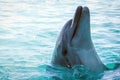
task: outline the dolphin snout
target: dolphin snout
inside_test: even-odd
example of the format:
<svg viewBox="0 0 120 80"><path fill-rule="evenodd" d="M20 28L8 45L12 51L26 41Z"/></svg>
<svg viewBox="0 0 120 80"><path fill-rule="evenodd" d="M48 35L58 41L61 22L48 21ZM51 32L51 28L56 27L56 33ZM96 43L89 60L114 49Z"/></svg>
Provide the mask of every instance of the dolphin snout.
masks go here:
<svg viewBox="0 0 120 80"><path fill-rule="evenodd" d="M79 6L76 10L74 17L73 16L72 27L71 25L72 28L76 26L77 25L82 13L82 6Z"/></svg>
<svg viewBox="0 0 120 80"><path fill-rule="evenodd" d="M75 35L77 30L77 26L79 21L82 14L82 6L78 6L75 13L74 18L73 16L71 27L70 28L71 38L70 42L72 40Z"/></svg>
<svg viewBox="0 0 120 80"><path fill-rule="evenodd" d="M76 10L73 20L71 27L71 31L72 37L71 38L71 42L73 46L76 45L74 46L78 46L84 43L84 44L88 42L87 41L91 40L90 29L90 15L88 7L85 7L79 6Z"/></svg>
<svg viewBox="0 0 120 80"><path fill-rule="evenodd" d="M84 14L85 13L89 13L89 8L85 6L83 9Z"/></svg>

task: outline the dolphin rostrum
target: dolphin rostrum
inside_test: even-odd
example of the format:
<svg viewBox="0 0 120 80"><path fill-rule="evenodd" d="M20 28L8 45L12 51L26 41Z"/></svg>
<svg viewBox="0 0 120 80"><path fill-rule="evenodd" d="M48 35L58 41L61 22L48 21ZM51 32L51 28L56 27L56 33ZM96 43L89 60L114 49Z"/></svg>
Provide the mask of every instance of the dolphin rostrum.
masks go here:
<svg viewBox="0 0 120 80"><path fill-rule="evenodd" d="M91 39L90 22L90 13L88 7L77 6L79 7L77 8L73 19L69 20L64 26L61 32L60 33L60 34L56 43L55 50L54 48L54 53L52 59L52 64L55 65L59 65L70 68L75 67L73 66L78 65L80 64L85 66L89 68L91 71L96 72L101 72L107 69L106 68L105 66L100 59L96 52L95 48Z"/></svg>

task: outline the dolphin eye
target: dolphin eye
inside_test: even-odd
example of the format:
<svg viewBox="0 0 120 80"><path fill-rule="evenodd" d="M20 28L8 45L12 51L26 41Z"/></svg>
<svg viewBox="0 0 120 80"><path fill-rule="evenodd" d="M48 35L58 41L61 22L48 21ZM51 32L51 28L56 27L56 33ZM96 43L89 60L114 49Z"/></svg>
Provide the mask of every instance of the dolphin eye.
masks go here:
<svg viewBox="0 0 120 80"><path fill-rule="evenodd" d="M67 50L65 48L63 51L63 56L66 56L67 54Z"/></svg>

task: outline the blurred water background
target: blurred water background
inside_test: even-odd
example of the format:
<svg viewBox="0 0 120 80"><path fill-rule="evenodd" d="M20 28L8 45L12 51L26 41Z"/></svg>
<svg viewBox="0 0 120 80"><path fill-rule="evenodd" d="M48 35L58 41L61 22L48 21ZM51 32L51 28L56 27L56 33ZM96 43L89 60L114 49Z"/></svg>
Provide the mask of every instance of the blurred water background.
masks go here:
<svg viewBox="0 0 120 80"><path fill-rule="evenodd" d="M96 74L92 74L85 68L81 67L80 70L77 66L71 70L64 68L57 66L59 67L54 67L50 66L50 63L57 38L61 29L65 23L67 21L72 18L75 12L76 8L80 5L89 7L91 14L91 28L92 38L98 54L103 62L105 64L112 63L120 63L120 4L120 0L0 0L0 80L95 80L99 79L99 76L96 77ZM120 74L118 70L115 70L108 72L107 76L105 76L100 80L120 80ZM84 79L82 78L85 74L89 75L89 77ZM47 69L51 70L51 74L50 72L46 72L46 68ZM82 73L79 73L79 69L80 71Z"/></svg>

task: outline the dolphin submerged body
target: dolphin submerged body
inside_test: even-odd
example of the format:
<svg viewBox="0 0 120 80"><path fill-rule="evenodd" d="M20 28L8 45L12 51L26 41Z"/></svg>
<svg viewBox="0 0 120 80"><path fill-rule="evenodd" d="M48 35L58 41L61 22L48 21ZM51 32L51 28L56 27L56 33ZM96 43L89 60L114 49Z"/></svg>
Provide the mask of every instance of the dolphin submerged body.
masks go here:
<svg viewBox="0 0 120 80"><path fill-rule="evenodd" d="M102 62L97 54L91 38L90 23L90 13L88 7L86 7L78 6L77 8L74 16L73 19L69 20L64 26L61 32L60 33L60 34L56 43L56 44L53 55L52 60L53 61L51 61L53 65L58 65L63 66L69 68L71 68L75 66L76 65L83 65L89 68L91 71L96 72L101 72L105 70L106 70L106 68L104 64Z"/></svg>

